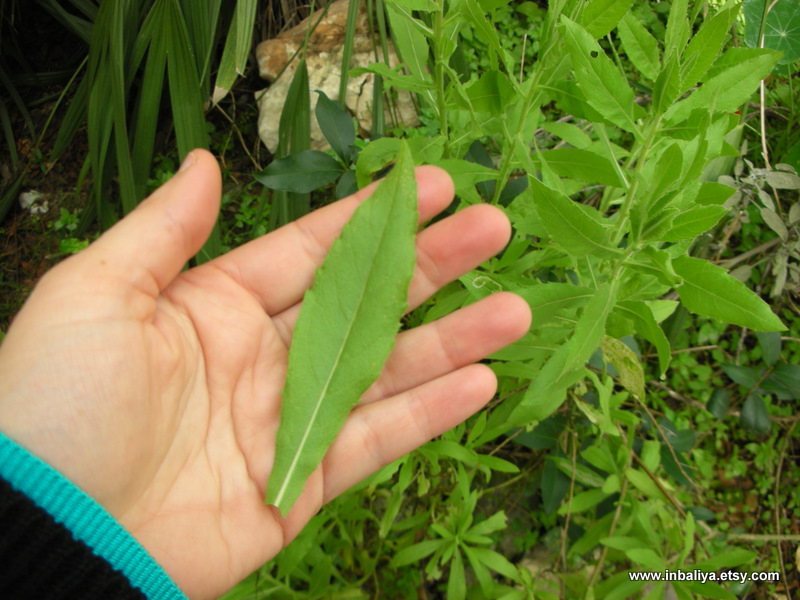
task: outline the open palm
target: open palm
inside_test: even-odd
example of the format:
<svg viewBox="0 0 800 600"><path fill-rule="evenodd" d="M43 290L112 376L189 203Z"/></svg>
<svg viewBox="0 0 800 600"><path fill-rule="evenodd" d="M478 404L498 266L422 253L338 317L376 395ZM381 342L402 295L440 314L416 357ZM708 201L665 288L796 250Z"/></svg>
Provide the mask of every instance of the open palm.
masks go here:
<svg viewBox="0 0 800 600"><path fill-rule="evenodd" d="M201 247L215 221L220 195L219 169L210 154L195 150L186 168L84 252L62 263L43 278L0 347L0 430L54 466L97 500L139 540L191 598L215 598L274 555L295 536L322 504L379 468L463 420L492 398L496 383L488 367L471 364L521 336L530 325L527 304L512 294L497 294L431 324L400 334L382 375L366 393L286 519L263 501L272 462L289 346L302 298L331 243L371 187L197 268L181 272L182 265ZM410 307L417 306L440 287L499 251L508 240L509 226L501 211L478 205L440 221L418 234L416 272L409 295ZM418 168L420 219L429 220L452 200L452 184L444 172L433 168Z"/></svg>

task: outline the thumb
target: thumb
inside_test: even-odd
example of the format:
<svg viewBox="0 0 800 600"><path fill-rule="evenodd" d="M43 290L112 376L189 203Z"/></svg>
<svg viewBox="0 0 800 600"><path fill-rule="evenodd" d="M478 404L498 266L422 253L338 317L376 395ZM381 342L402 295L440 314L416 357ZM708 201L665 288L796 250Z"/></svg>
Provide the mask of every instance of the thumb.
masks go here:
<svg viewBox="0 0 800 600"><path fill-rule="evenodd" d="M212 231L218 213L221 194L221 176L217 162L208 151L197 149L188 154L178 173L80 254L75 256L76 262L81 262L91 276L107 276L118 283L122 280L138 289L156 296L177 276L183 266L202 246Z"/></svg>

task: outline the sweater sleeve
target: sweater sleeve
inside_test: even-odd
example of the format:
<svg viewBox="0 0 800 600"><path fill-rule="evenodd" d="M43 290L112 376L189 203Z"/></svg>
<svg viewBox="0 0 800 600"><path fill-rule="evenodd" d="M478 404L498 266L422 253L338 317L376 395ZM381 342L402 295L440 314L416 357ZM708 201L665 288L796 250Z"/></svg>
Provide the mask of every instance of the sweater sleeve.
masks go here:
<svg viewBox="0 0 800 600"><path fill-rule="evenodd" d="M33 598L48 600L79 598L88 599L185 600L185 596L164 571L138 542L100 505L59 473L0 432L0 598Z"/></svg>

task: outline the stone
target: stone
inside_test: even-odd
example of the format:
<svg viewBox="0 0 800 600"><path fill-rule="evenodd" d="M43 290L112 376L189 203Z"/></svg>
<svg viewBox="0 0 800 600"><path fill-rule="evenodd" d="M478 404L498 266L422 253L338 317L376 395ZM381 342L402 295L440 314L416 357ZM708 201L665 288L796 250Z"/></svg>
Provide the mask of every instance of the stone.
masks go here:
<svg viewBox="0 0 800 600"><path fill-rule="evenodd" d="M308 23L307 19L302 23L272 39L260 43L256 50L260 76L271 83L268 88L257 93L256 97L259 107L259 136L273 155L277 148L280 116L297 63L297 58L281 73L287 63L304 42ZM311 95L311 149L325 150L328 146L313 115L318 95L314 90L322 90L331 99L338 100L344 40L349 0L338 0L331 4L325 16L310 36L306 57ZM355 77L349 77L345 102L349 111L357 118L360 135L367 137L371 134L372 114L373 74L368 73ZM365 67L376 62L372 41L369 37L366 10L361 6L359 13L350 68ZM394 115L406 126L415 126L419 123L411 95L404 90L397 90L394 112L384 111L387 127L396 126ZM400 61L389 43L389 63L393 68ZM323 12L318 10L311 18L315 23Z"/></svg>

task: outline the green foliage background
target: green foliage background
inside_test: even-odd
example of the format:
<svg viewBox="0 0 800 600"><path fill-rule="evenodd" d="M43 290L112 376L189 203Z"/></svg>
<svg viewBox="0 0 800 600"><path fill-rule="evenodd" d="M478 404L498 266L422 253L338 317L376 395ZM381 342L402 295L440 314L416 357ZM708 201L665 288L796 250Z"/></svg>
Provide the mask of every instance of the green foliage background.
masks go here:
<svg viewBox="0 0 800 600"><path fill-rule="evenodd" d="M459 199L448 211L488 201L507 211L515 234L504 253L448 286L405 319L408 327L434 320L498 290L516 291L530 303L535 323L526 337L488 360L500 382L499 394L486 411L386 468L324 508L292 545L224 598L236 598L765 598L797 588L794 561L800 534L800 472L796 466L800 355L797 292L800 283L799 122L797 2L779 0L766 15L766 2L563 0L542 3L496 0L376 0L367 4L378 36L376 58L390 37L403 59L403 70L377 63L367 69L379 78L375 107L391 103L394 89L414 92L423 125L413 130L375 122L376 140L357 139L351 116L332 99L322 97L312 118L306 68L300 64L282 115L279 158L254 175L269 188L227 182L219 231L199 261L274 228L385 173L405 136L416 163L436 163L452 174ZM206 123L216 88L230 88L250 44L254 2L204 3L200 12L177 0L102 2L40 2L89 44L90 51L63 91L70 106L53 153L57 158L74 132L85 126L90 143L84 173L93 186L83 207L51 217L45 229L73 252L85 243L91 222L107 226L171 173L189 146L218 146ZM661 583L650 586L629 580L630 571L700 570L779 571L781 583ZM12 111L25 109L9 58L0 65L5 92L0 118L9 149L13 147ZM178 158L158 153L152 136L169 103ZM0 208L9 212L31 165L8 151L15 175L4 189ZM308 122L316 117L333 148L325 153L308 151ZM8 24L14 3L3 2L1 15Z"/></svg>

